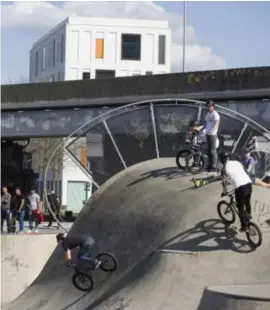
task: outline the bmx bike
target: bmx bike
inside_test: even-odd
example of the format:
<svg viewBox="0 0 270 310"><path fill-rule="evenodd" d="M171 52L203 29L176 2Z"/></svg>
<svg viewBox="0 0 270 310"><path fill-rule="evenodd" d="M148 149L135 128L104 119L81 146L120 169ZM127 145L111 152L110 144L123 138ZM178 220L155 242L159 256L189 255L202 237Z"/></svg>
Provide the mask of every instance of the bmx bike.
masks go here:
<svg viewBox="0 0 270 310"><path fill-rule="evenodd" d="M239 213L234 197L234 192L230 192L226 194L230 199L230 201L222 200L218 203L217 207L217 211L219 216L225 225L230 225L234 223L236 219L236 214L239 218ZM250 220L250 215L248 215L245 211L245 216L248 221L247 228L247 230L245 231L247 239L251 246L258 248L262 243L263 239L262 237L262 233L258 225L251 221ZM253 239L254 236L254 241Z"/></svg>
<svg viewBox="0 0 270 310"><path fill-rule="evenodd" d="M83 261L83 266L82 268L76 264L72 264L72 265L67 267L73 267L74 269L74 273L72 277L72 282L75 287L79 290L85 292L89 292L93 290L94 286L94 282L92 276L88 272L94 270L93 266L89 263L85 261ZM102 271L109 272L113 272L117 269L118 265L117 259L110 253L104 252L99 254L96 257L97 260L101 261L101 263L99 267Z"/></svg>
<svg viewBox="0 0 270 310"><path fill-rule="evenodd" d="M199 143L189 142L191 143L189 148L185 148L179 151L176 156L176 163L179 169L184 170L188 172L194 171L194 167L195 169L195 173L197 173L201 172L204 168L206 164L206 156L201 149L201 145L205 143Z"/></svg>

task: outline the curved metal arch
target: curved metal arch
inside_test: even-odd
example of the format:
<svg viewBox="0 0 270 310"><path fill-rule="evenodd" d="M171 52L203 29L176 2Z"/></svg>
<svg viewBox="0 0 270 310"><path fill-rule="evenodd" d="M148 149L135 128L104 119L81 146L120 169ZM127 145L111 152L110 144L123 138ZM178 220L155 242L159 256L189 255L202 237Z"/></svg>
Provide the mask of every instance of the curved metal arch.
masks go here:
<svg viewBox="0 0 270 310"><path fill-rule="evenodd" d="M178 102L185 103L180 106L197 106L200 114L206 102L197 100L178 98L180 99L172 98L166 99L160 99L148 100L137 102L132 103L124 106L118 107L114 109L101 114L90 120L78 128L60 142L56 147L49 158L46 168L44 172L44 180L46 185L48 171L53 157L55 156L56 152L62 148L66 149L69 146L75 142L76 140L98 124L107 119L125 114L131 112L130 108L139 106L138 110L143 108L143 105L154 105L159 103L170 102L174 102L176 103L167 105L177 105ZM258 123L251 119L237 112L221 106L216 104L216 108L218 108L222 114L239 121L240 120L244 124L246 124L252 128L256 131L261 132L264 137L270 142L270 132L265 128ZM67 231L61 224L51 209L46 195L44 195L49 210L55 219L59 224L63 230ZM67 144L73 137L77 137L71 143ZM46 193L46 188L44 184L43 192ZM92 177L92 181L94 181Z"/></svg>

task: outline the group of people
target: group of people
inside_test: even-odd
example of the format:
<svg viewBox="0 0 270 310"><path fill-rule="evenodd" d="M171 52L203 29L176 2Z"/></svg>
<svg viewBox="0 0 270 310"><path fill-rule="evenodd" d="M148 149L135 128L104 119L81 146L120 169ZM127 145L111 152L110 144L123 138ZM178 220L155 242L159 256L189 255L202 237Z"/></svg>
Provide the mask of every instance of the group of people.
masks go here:
<svg viewBox="0 0 270 310"><path fill-rule="evenodd" d="M189 131L191 134L191 140L197 143L200 139L202 140L206 140L207 144L208 166L208 172L218 172L217 166L218 160L218 149L220 144L218 134L220 123L220 117L219 113L215 109L215 105L213 101L208 101L206 104L208 108L208 112L205 118L205 126L201 125L197 120L192 121L189 125ZM251 154L249 150L243 150L243 152L241 155L241 162L252 180L252 184L268 188L270 188L270 184L267 183L256 177L256 170L255 168L257 163Z"/></svg>
<svg viewBox="0 0 270 310"><path fill-rule="evenodd" d="M22 192L21 188L16 188L13 194L9 193L8 187L4 186L2 189L1 202L1 232L3 232L4 223L6 220L7 228L7 232L14 233L16 232L16 224L18 219L19 225L19 229L18 233L21 234L24 232L24 221L26 212L28 212L29 222L29 232L38 232L39 223L37 215L41 209L41 203L40 196L36 193L35 189L32 189L29 194L25 197Z"/></svg>
<svg viewBox="0 0 270 310"><path fill-rule="evenodd" d="M208 112L205 118L206 124L204 127L197 121L192 121L189 127L189 131L192 135L191 140L198 141L198 136L202 134L206 139L208 147L208 172L219 172L217 165L218 161L224 166L221 170L223 190L222 195L226 195L228 186L230 183L233 187L235 194L236 203L239 210L239 214L241 225L240 231L246 231L248 228L248 222L251 217L251 206L252 184L254 184L270 188L270 184L265 183L255 177L255 166L256 162L248 151L244 151L242 162L231 158L230 154L225 152L217 153L217 151L219 144L218 134L220 122L220 115L215 109L215 105L213 101L207 101ZM91 236L80 236L78 240L66 238L65 234L61 233L56 236L57 243L61 243L63 249L65 253L65 257L67 264L72 264L72 257L71 250L79 247L78 258L82 260L87 261L95 268L99 268L100 261L91 257L90 250L95 241ZM248 218L244 215L248 214Z"/></svg>
<svg viewBox="0 0 270 310"><path fill-rule="evenodd" d="M206 138L208 153L208 173L213 171L218 172L217 166L218 160L223 166L221 173L223 180L223 195L226 194L228 184L232 185L235 193L235 197L240 216L241 226L240 231L246 231L248 220L245 216L246 212L251 219L251 205L252 185L262 186L270 189L270 184L262 181L261 179L256 177L256 170L255 172L256 161L248 150L244 150L240 160L233 159L231 155L225 151L218 154L217 150L219 146L218 134L220 122L220 117L218 113L215 109L215 105L213 101L208 101L206 104L208 108L208 113L206 114L205 121L206 125L202 126L198 121L193 121L190 123L189 130L192 136L191 139L196 142L201 137Z"/></svg>
<svg viewBox="0 0 270 310"><path fill-rule="evenodd" d="M26 212L28 213L29 227L28 234L33 232L38 233L41 222L45 219L43 217L42 206L42 202L39 195L33 187L29 194L25 196L20 188L15 189L14 193L10 193L8 187L4 186L2 189L1 202L1 233L4 229L4 224L6 221L7 231L9 233L16 233L23 234L25 229L24 225ZM52 210L56 215L59 220L60 206L59 200L52 190L48 195L48 200ZM49 221L48 226L49 228L54 220L53 215L49 211ZM17 231L17 221L19 222L18 231Z"/></svg>

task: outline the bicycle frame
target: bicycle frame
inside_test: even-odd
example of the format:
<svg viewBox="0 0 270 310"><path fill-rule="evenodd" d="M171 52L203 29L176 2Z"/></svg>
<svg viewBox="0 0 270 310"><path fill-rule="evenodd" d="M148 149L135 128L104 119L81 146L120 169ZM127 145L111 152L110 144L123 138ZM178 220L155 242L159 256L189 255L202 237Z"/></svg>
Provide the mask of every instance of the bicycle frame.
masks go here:
<svg viewBox="0 0 270 310"><path fill-rule="evenodd" d="M240 217L239 212L235 199L234 200L234 195L233 191L232 191L228 193L228 197L230 198L230 205L234 211L237 215L240 220ZM245 217L248 218L248 215L246 211L244 211Z"/></svg>
<svg viewBox="0 0 270 310"><path fill-rule="evenodd" d="M229 203L232 208L239 218L240 218L239 215L239 211L236 203L234 198L234 194L235 193L231 192L227 194L229 195L228 196L230 199L230 203Z"/></svg>

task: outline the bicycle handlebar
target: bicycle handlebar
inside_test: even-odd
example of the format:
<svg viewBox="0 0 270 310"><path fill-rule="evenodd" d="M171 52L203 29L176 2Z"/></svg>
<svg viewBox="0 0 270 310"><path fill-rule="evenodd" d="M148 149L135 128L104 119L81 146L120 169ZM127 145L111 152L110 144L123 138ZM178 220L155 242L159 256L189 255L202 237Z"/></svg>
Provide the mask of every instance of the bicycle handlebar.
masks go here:
<svg viewBox="0 0 270 310"><path fill-rule="evenodd" d="M234 196L234 191L232 190L230 191L228 191L225 196L231 197Z"/></svg>

